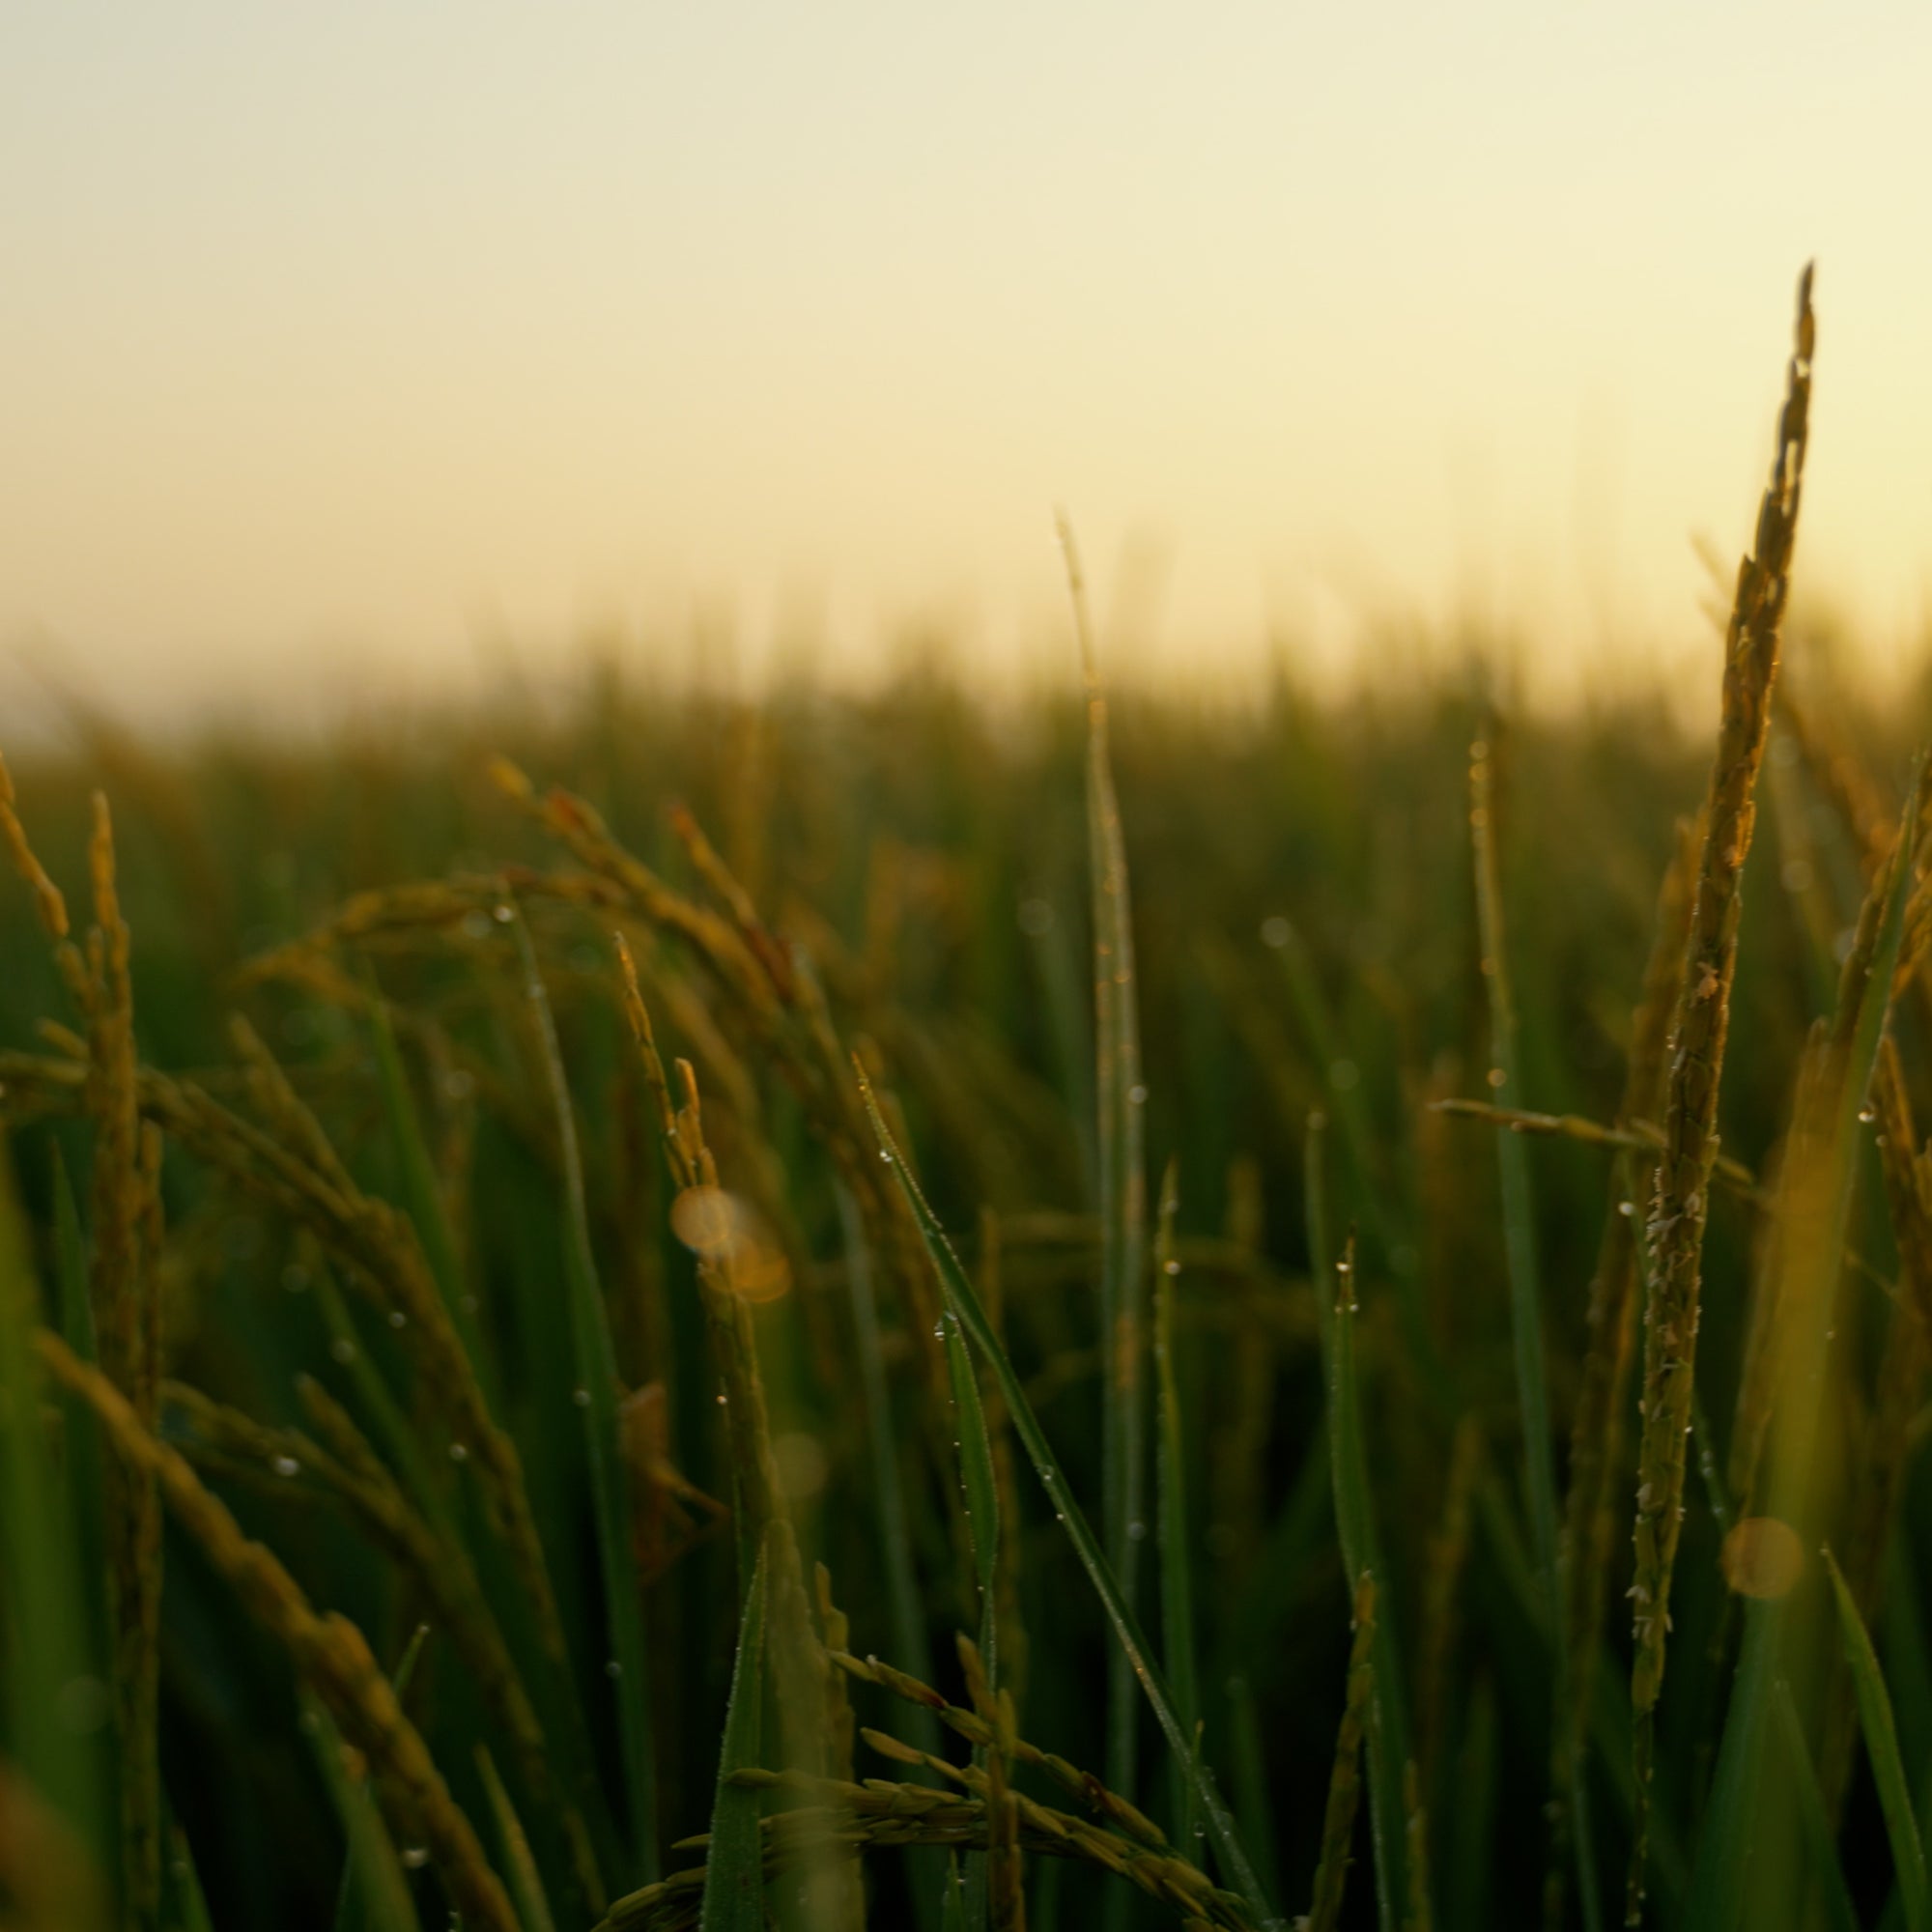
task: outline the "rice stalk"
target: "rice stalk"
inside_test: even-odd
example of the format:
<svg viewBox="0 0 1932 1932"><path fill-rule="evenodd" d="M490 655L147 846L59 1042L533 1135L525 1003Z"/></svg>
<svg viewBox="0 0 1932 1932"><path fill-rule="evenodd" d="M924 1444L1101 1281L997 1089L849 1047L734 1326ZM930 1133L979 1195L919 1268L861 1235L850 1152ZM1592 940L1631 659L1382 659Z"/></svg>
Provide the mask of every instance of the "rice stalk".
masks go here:
<svg viewBox="0 0 1932 1932"><path fill-rule="evenodd" d="M88 1598L99 1579L85 1564L82 1509L100 1498L98 1484L84 1490L71 1462L63 1475L42 1418L41 1382L31 1342L41 1303L14 1179L11 1148L0 1147L0 1690L5 1697L9 1757L49 1815L45 1833L61 1847L46 1858L50 1892L54 1860L73 1865L72 1895L81 1903L94 1891L86 1866L111 1870L121 1827L100 1742L71 1722L62 1700L78 1685L100 1695L106 1661L98 1654ZM9 1776L0 1782L0 1804L27 1826L27 1799ZM0 1846L0 1896L14 1878L13 1858Z"/></svg>
<svg viewBox="0 0 1932 1932"><path fill-rule="evenodd" d="M767 1770L739 1773L738 1783L795 1801L762 1822L766 1883L829 1846L849 1860L882 1849L926 1845L983 1851L988 1839L983 1775L943 1765L966 1790L937 1790L925 1785L874 1780L853 1784ZM1255 1932L1239 1896L1215 1888L1197 1868L1177 1857L1140 1845L1015 1792L1019 1847L1026 1856L1078 1861L1113 1874L1190 1926L1219 1927L1219 1932ZM680 1871L616 1904L596 1932L673 1932L696 1925L707 1867ZM708 1838L682 1840L678 1849L706 1850Z"/></svg>
<svg viewBox="0 0 1932 1932"><path fill-rule="evenodd" d="M1200 1715L1191 1566L1192 1547L1187 1501L1185 1445L1174 1348L1174 1298L1181 1265L1175 1253L1175 1222L1179 1206L1178 1163L1170 1159L1164 1174L1159 1199L1154 1258L1153 1355L1157 1396L1156 1498L1164 1664L1175 1693L1178 1717L1190 1736L1199 1734ZM1193 1840L1197 1819L1192 1783L1184 1766L1170 1763L1171 1813L1179 1843Z"/></svg>
<svg viewBox="0 0 1932 1932"><path fill-rule="evenodd" d="M1096 1140L1102 1247L1099 1313L1102 1365L1102 1522L1107 1555L1128 1608L1136 1605L1140 1541L1145 1533L1146 1090L1142 1073L1129 883L1120 810L1111 769L1108 714L1080 560L1069 521L1063 511L1057 520L1086 685L1087 742L1086 778L1094 951ZM1137 1732L1132 1673L1122 1652L1109 1655L1107 1767L1110 1784L1127 1790L1134 1784Z"/></svg>
<svg viewBox="0 0 1932 1932"><path fill-rule="evenodd" d="M1837 1011L1823 1040L1809 1111L1794 1123L1787 1162L1791 1205L1776 1282L1776 1423L1772 1438L1765 1512L1803 1550L1816 1511L1816 1445L1844 1234L1852 1204L1865 1104L1892 995L1906 902L1915 879L1916 837L1932 781L1932 761L1921 758L1888 873L1869 892L1841 977ZM1791 1595L1768 1592L1751 1599L1690 1898L1696 1923L1728 1932L1743 1911L1747 1884L1776 1885L1776 1861L1747 1856L1761 1807L1763 1739L1776 1679L1782 1674Z"/></svg>
<svg viewBox="0 0 1932 1932"><path fill-rule="evenodd" d="M1150 1702L1171 1751L1188 1764L1205 1821L1228 1876L1264 1932L1280 1923L1268 1907L1211 1773L1180 1722L1155 1655L1124 1597L1102 1549L1065 1482L1012 1364L991 1328L971 1281L918 1185L885 1122L862 1065L855 1063L861 1089L881 1149L917 1219L948 1303L999 1382L1016 1429L1051 1504L1100 1600L1102 1608Z"/></svg>
<svg viewBox="0 0 1932 1932"><path fill-rule="evenodd" d="M764 1698L768 1549L761 1548L753 1567L742 1616L723 1735L707 1858L703 1878L700 1922L704 1932L762 1932L765 1924L763 1862L760 1840L760 1798L756 1788L734 1781L734 1774L755 1767L761 1754L762 1711Z"/></svg>
<svg viewBox="0 0 1932 1932"><path fill-rule="evenodd" d="M513 913L510 924L562 1159L565 1191L563 1273L576 1376L573 1403L581 1409L600 1565L609 1663L622 1754L629 1856L647 1881L658 1874L656 1773L648 1705L650 1684L635 1548L628 1464L622 1452L620 1406L622 1388L590 1235L575 1116L554 1018L528 930L515 900L505 898Z"/></svg>
<svg viewBox="0 0 1932 1932"><path fill-rule="evenodd" d="M1575 1671L1562 1590L1559 1520L1543 1328L1533 1204L1526 1153L1520 1135L1497 1133L1515 1373L1525 1461L1526 1490L1541 1589L1549 1612L1555 1709L1548 1921L1558 1928L1566 1847L1576 1858L1579 1895L1587 1932L1598 1932L1602 1913L1581 1745L1567 1721ZM1491 1085L1502 1105L1511 1105L1522 1088L1499 867L1494 756L1488 738L1478 738L1471 748L1471 811L1482 972L1488 989L1491 1023Z"/></svg>
<svg viewBox="0 0 1932 1932"><path fill-rule="evenodd" d="M1351 1643L1344 1711L1339 1729L1325 1804L1321 1856L1314 1882L1310 1909L1303 1921L1307 1932L1335 1932L1344 1901L1361 1783L1360 1763L1364 1734L1373 1724L1374 1651L1376 1586L1372 1574L1362 1573L1353 1599Z"/></svg>
<svg viewBox="0 0 1932 1932"><path fill-rule="evenodd" d="M1828 1548L1823 1552L1838 1614L1844 1647L1855 1689L1858 1712L1889 1838L1907 1932L1927 1932L1932 1925L1932 1882L1915 1812L1912 1789L1900 1754L1898 1737L1890 1700L1879 1662L1841 1571Z"/></svg>
<svg viewBox="0 0 1932 1932"><path fill-rule="evenodd" d="M487 1747L479 1744L473 1756L495 1820L509 1889L525 1932L556 1932L539 1866L508 1792Z"/></svg>
<svg viewBox="0 0 1932 1932"><path fill-rule="evenodd" d="M1672 1576L1679 1536L1700 1304L1702 1247L1717 1144L1717 1107L1736 962L1741 879L1753 830L1755 781L1763 754L1802 491L1815 333L1808 266L1800 279L1795 338L1771 480L1763 499L1752 550L1741 562L1726 640L1721 722L1705 811L1705 830L1666 1088L1665 1145L1646 1232L1649 1243L1635 1542L1632 1694L1636 1805L1626 1922L1641 1923L1645 1887L1648 1808L1655 1750L1655 1712L1662 1682Z"/></svg>
<svg viewBox="0 0 1932 1932"><path fill-rule="evenodd" d="M265 1547L246 1539L224 1505L203 1487L186 1461L149 1432L127 1400L102 1374L78 1360L59 1338L43 1330L37 1339L41 1359L60 1381L88 1401L117 1456L153 1475L170 1507L247 1609L287 1650L298 1671L351 1745L364 1755L389 1823L405 1843L424 1845L453 1906L486 1932L519 1932L509 1900L466 1818L355 1625L334 1612L317 1613L288 1573Z"/></svg>
<svg viewBox="0 0 1932 1932"><path fill-rule="evenodd" d="M1393 1594L1388 1585L1369 1479L1356 1362L1359 1286L1352 1231L1338 1255L1329 1247L1324 1175L1325 1121L1319 1115L1311 1117L1303 1152L1311 1269L1321 1321L1328 1449L1336 1526L1346 1574L1381 1577L1382 1608L1376 1620L1374 1719L1368 1733L1370 1815L1378 1918L1383 1932L1393 1932L1408 1892L1402 1770L1408 1757L1408 1736L1399 1653L1393 1627Z"/></svg>

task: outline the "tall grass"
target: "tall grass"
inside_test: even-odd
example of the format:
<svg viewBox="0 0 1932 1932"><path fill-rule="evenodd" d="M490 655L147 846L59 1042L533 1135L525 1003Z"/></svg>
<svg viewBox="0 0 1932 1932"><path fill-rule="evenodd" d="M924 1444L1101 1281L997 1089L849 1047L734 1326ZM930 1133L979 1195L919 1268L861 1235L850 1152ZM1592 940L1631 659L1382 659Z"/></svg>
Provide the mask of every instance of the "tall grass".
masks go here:
<svg viewBox="0 0 1932 1932"><path fill-rule="evenodd" d="M0 831L23 886L0 900L0 1912L30 1927L753 1926L1282 1925L1477 1928L1501 1923L1914 1927L1925 1918L1932 1666L1917 1615L1932 1514L1918 1462L1932 1350L1932 1178L1925 787L1903 757L1920 719L1862 711L1787 614L1814 345L1806 278L1771 482L1721 651L1717 754L1653 709L1496 719L1459 676L1319 704L1284 676L1239 715L1099 689L1082 582L1068 547L1088 690L1000 708L921 671L863 699L781 685L756 703L607 680L554 716L528 706L300 754L237 739L187 756L115 754L111 821L86 757L44 760L0 785ZM1750 838L1763 762L1771 760L1781 837ZM1477 739L1475 878L1463 802Z"/></svg>

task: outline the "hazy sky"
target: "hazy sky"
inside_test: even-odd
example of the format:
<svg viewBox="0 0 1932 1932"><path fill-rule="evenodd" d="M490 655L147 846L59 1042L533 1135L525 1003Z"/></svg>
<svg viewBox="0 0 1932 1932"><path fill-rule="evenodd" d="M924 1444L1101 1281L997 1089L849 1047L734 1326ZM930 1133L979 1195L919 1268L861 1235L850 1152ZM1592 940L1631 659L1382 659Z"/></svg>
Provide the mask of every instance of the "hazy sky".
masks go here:
<svg viewBox="0 0 1932 1932"><path fill-rule="evenodd" d="M1662 5L41 5L0 10L0 647L22 643L124 694L473 662L478 637L554 643L604 623L687 629L694 609L750 641L822 633L868 649L916 621L953 623L994 663L1051 644L1060 611L1052 506L1071 507L1119 651L1253 651L1272 629L1332 655L1368 613L1506 620L1563 662L1606 636L1704 655L1694 531L1735 556L1768 459L1797 268L1819 257L1818 424L1800 555L1804 583L1895 651L1932 610L1932 7Z"/></svg>

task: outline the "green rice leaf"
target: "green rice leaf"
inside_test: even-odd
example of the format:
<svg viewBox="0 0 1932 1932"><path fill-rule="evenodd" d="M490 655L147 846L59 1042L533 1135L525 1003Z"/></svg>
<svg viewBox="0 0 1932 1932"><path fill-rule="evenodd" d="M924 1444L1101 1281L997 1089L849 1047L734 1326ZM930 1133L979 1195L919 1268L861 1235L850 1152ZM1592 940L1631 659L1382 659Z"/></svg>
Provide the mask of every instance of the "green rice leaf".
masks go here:
<svg viewBox="0 0 1932 1932"><path fill-rule="evenodd" d="M742 1618L722 1745L701 1906L700 1932L764 1932L763 1861L760 1831L761 1800L758 1790L733 1782L733 1773L757 1768L761 1760L768 1553L762 1547L755 1562Z"/></svg>
<svg viewBox="0 0 1932 1932"><path fill-rule="evenodd" d="M320 1775L341 1823L347 1842L347 1858L334 1918L336 1932L415 1932L419 1922L406 1872L384 1820L365 1778L352 1776L345 1761L343 1740L328 1715L314 1698L304 1697L302 1720Z"/></svg>
<svg viewBox="0 0 1932 1932"><path fill-rule="evenodd" d="M475 1311L464 1285L458 1248L449 1223L442 1191L412 1095L385 1002L378 994L371 1002L371 1029L377 1069L387 1124L399 1165L405 1208L472 1364L481 1377L485 1364Z"/></svg>
<svg viewBox="0 0 1932 1932"><path fill-rule="evenodd" d="M109 1692L90 1654L88 1605L71 1500L43 1424L43 1385L32 1350L41 1303L16 1198L10 1157L0 1149L0 1694L11 1753L34 1787L74 1831L103 1872L118 1838L103 1771L101 1726L111 1721ZM77 1439L94 1442L94 1430L87 1426Z"/></svg>
<svg viewBox="0 0 1932 1932"><path fill-rule="evenodd" d="M916 1219L948 1303L999 1383L1017 1432L1052 1506L1094 1589L1121 1648L1142 1687L1171 1751L1189 1768L1208 1832L1222 1861L1226 1881L1265 1929L1283 1924L1262 1891L1252 1863L1209 1768L1195 1750L1154 1653L1124 1596L1115 1574L1064 1477L1020 1379L988 1319L968 1275L908 1167L881 1113L862 1064L854 1062L862 1093L880 1148Z"/></svg>
<svg viewBox="0 0 1932 1932"><path fill-rule="evenodd" d="M1824 1554L1833 1588L1867 1752L1890 1841L1908 1932L1927 1932L1932 1926L1932 1885L1915 1814L1912 1793L1900 1752L1892 1708L1877 1655L1835 1558L1828 1548Z"/></svg>
<svg viewBox="0 0 1932 1932"><path fill-rule="evenodd" d="M555 1932L554 1923L538 1867L523 1826L488 1748L479 1745L474 1755L497 1828L507 1885L525 1932Z"/></svg>
<svg viewBox="0 0 1932 1932"><path fill-rule="evenodd" d="M1841 1075L1837 1092L1827 1102L1816 1226L1795 1247L1784 1288L1796 1312L1787 1359L1794 1364L1777 1409L1767 1513L1801 1529L1810 1510L1809 1491L1829 1339L1862 1137L1861 1118L1890 1001L1908 900L1914 884L1917 833L1925 810L1929 764L1921 755L1887 874L1877 884L1860 926L1867 947L1849 960L1831 1038ZM1687 1907L1690 1923L1715 1932L1732 1932L1743 1916L1766 1750L1765 1734L1782 1662L1789 1597L1749 1602L1743 1640Z"/></svg>
<svg viewBox="0 0 1932 1932"><path fill-rule="evenodd" d="M1175 1257L1175 1223L1179 1204L1177 1164L1170 1160L1164 1175L1157 1216L1154 1290L1154 1357L1157 1396L1156 1483L1164 1664L1175 1694L1178 1715L1189 1736L1198 1736L1199 1703L1185 1471L1185 1452L1174 1351L1174 1294L1180 1264ZM1198 1816L1190 1767L1170 1761L1171 1801L1178 1843L1192 1843Z"/></svg>
<svg viewBox="0 0 1932 1932"><path fill-rule="evenodd" d="M1787 1680L1779 1679L1774 1694L1775 1712L1790 1767L1800 1828L1804 1837L1810 1870L1817 1879L1832 1932L1860 1932L1860 1921L1838 1859L1835 1835Z"/></svg>
<svg viewBox="0 0 1932 1932"><path fill-rule="evenodd" d="M1146 1488L1146 1222L1145 1088L1142 1072L1129 882L1119 805L1111 769L1107 708L1079 558L1069 522L1063 512L1058 521L1087 689L1086 792L1094 932L1096 1139L1102 1251L1100 1343L1102 1406L1102 1527L1107 1554L1127 1607L1135 1605ZM1107 1782L1116 1792L1131 1796L1134 1786L1136 1726L1132 1674L1123 1656L1110 1654L1108 1677ZM1109 1905L1114 1923L1123 1906Z"/></svg>
<svg viewBox="0 0 1932 1932"><path fill-rule="evenodd" d="M1329 1457L1335 1515L1347 1575L1374 1577L1379 1589L1387 1591L1370 1488L1355 1359L1355 1329L1358 1296L1352 1234L1339 1259L1329 1249L1324 1173L1325 1122L1319 1113L1310 1120L1304 1153L1308 1230L1326 1389ZM1386 1596L1374 1623L1374 1720L1368 1731L1370 1820L1376 1865L1378 1920L1383 1932L1395 1932L1407 1900L1406 1833L1407 1811L1402 1789L1403 1767L1407 1760L1406 1722L1391 1603Z"/></svg>
<svg viewBox="0 0 1932 1932"><path fill-rule="evenodd" d="M653 1752L647 1699L647 1663L639 1582L632 1540L628 1469L621 1451L620 1380L591 1241L575 1118L553 1015L526 923L509 899L515 915L510 923L536 1030L561 1154L565 1183L564 1276L577 1378L576 1397L582 1419L602 1576L609 1663L622 1752L630 1857L647 1883L658 1876Z"/></svg>

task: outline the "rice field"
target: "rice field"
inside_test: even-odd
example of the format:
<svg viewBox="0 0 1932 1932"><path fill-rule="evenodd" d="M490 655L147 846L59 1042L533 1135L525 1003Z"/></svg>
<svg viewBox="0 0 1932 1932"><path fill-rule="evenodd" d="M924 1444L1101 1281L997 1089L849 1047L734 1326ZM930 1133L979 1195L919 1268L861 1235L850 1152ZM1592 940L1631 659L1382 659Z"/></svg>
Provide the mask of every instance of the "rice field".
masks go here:
<svg viewBox="0 0 1932 1932"><path fill-rule="evenodd" d="M304 751L232 736L161 752L76 709L71 752L17 765L0 813L15 874L0 902L0 1925L27 1928L851 1928L1723 1926L1932 1928L1932 1648L1921 1607L1932 1507L1919 1460L1932 1358L1932 938L1926 773L1902 727L1783 653L1808 425L1814 327L1806 273L1766 494L1711 655L1716 748L1676 726L1667 693L1558 718L1516 716L1473 671L1318 702L1286 672L1237 707L1107 691L1073 549L1065 696L996 702L924 670L864 697L782 684L754 701L603 671L564 704L366 724Z"/></svg>

